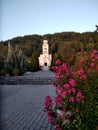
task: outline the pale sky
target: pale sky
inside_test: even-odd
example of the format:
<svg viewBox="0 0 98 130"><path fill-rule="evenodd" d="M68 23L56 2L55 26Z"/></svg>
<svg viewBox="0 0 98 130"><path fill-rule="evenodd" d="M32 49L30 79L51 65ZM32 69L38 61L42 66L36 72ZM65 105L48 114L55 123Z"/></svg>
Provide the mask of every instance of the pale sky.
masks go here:
<svg viewBox="0 0 98 130"><path fill-rule="evenodd" d="M0 40L6 40L10 39L14 37L28 35L39 34L37 35L51 34L59 32L67 32L71 31L78 32L85 32L89 31L93 32L96 28L95 29L95 25L98 25L98 0L0 0Z"/></svg>

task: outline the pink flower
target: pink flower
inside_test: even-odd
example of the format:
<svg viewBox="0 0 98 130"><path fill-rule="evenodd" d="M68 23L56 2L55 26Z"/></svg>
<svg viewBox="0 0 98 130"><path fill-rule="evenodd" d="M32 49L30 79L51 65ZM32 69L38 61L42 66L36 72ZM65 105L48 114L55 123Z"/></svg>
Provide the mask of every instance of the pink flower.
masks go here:
<svg viewBox="0 0 98 130"><path fill-rule="evenodd" d="M58 92L62 91L62 88L60 87L56 87L56 89Z"/></svg>
<svg viewBox="0 0 98 130"><path fill-rule="evenodd" d="M71 90L74 95L75 95L76 91L75 87L74 89L73 87Z"/></svg>
<svg viewBox="0 0 98 130"><path fill-rule="evenodd" d="M77 109L75 109L75 112L78 113L80 111Z"/></svg>
<svg viewBox="0 0 98 130"><path fill-rule="evenodd" d="M51 107L52 105L52 101L50 96L46 96L44 103L44 108L46 109Z"/></svg>
<svg viewBox="0 0 98 130"><path fill-rule="evenodd" d="M70 97L69 100L69 102L74 102L76 100L72 97Z"/></svg>
<svg viewBox="0 0 98 130"><path fill-rule="evenodd" d="M60 65L61 63L62 62L58 59L56 62L56 65Z"/></svg>
<svg viewBox="0 0 98 130"><path fill-rule="evenodd" d="M67 90L67 94L71 95L69 94L71 94L71 90L69 90L71 89Z"/></svg>
<svg viewBox="0 0 98 130"><path fill-rule="evenodd" d="M56 124L57 125L52 126L57 130L62 130L58 127L60 126Z"/></svg>
<svg viewBox="0 0 98 130"><path fill-rule="evenodd" d="M98 60L98 56L97 54L95 58Z"/></svg>
<svg viewBox="0 0 98 130"><path fill-rule="evenodd" d="M91 54L91 58L94 58L95 56L98 52L97 50L94 50Z"/></svg>
<svg viewBox="0 0 98 130"><path fill-rule="evenodd" d="M96 50L95 50L91 53L96 54L98 53L98 51Z"/></svg>
<svg viewBox="0 0 98 130"><path fill-rule="evenodd" d="M82 75L84 74L84 70L82 69L81 69L77 71L77 74L81 76Z"/></svg>
<svg viewBox="0 0 98 130"><path fill-rule="evenodd" d="M54 121L52 116L48 116L48 121L52 124Z"/></svg>
<svg viewBox="0 0 98 130"><path fill-rule="evenodd" d="M77 93L77 97L82 98L82 93L80 91Z"/></svg>
<svg viewBox="0 0 98 130"><path fill-rule="evenodd" d="M64 89L65 87L68 91L70 85L68 84L64 84Z"/></svg>
<svg viewBox="0 0 98 130"><path fill-rule="evenodd" d="M74 79L70 79L69 84L71 84L69 85L73 87L74 85L75 87L75 80Z"/></svg>
<svg viewBox="0 0 98 130"><path fill-rule="evenodd" d="M79 78L82 80L86 79L87 78L86 75L83 75Z"/></svg>
<svg viewBox="0 0 98 130"><path fill-rule="evenodd" d="M61 72L67 76L69 75L69 72L66 64L64 62L61 67Z"/></svg>
<svg viewBox="0 0 98 130"><path fill-rule="evenodd" d="M61 118L63 122L65 120L65 116L64 113L60 113L59 115Z"/></svg>
<svg viewBox="0 0 98 130"><path fill-rule="evenodd" d="M47 113L48 116L51 116L52 115L52 111L48 110Z"/></svg>
<svg viewBox="0 0 98 130"><path fill-rule="evenodd" d="M91 62L90 67L94 67L94 63L92 63Z"/></svg>
<svg viewBox="0 0 98 130"><path fill-rule="evenodd" d="M57 84L54 82L53 81L51 85L56 89L57 88Z"/></svg>
<svg viewBox="0 0 98 130"><path fill-rule="evenodd" d="M81 99L82 101L83 102L82 98L83 100L84 98L84 97L80 91L79 91L76 96L76 100L78 103Z"/></svg>
<svg viewBox="0 0 98 130"><path fill-rule="evenodd" d="M52 111L50 110L47 111L48 121L51 123L55 122L54 121L52 113Z"/></svg>
<svg viewBox="0 0 98 130"><path fill-rule="evenodd" d="M62 95L60 96L65 97L67 93L65 92L67 91L65 91L60 94Z"/></svg>
<svg viewBox="0 0 98 130"><path fill-rule="evenodd" d="M64 70L68 70L67 65L68 64L63 63L62 66L63 71Z"/></svg>
<svg viewBox="0 0 98 130"><path fill-rule="evenodd" d="M55 129L59 127L58 125L55 125L53 126Z"/></svg>
<svg viewBox="0 0 98 130"><path fill-rule="evenodd" d="M54 99L54 104L55 102L57 106L60 106L62 101L62 99L60 95L57 95Z"/></svg>

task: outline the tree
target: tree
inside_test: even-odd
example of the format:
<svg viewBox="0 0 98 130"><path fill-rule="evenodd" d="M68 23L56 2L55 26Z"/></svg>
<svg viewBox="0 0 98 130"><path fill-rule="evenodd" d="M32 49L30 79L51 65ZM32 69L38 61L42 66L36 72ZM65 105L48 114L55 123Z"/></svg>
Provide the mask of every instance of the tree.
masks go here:
<svg viewBox="0 0 98 130"><path fill-rule="evenodd" d="M74 62L75 56L75 51L71 46L70 42L66 42L64 43L63 44L59 46L58 52L62 57L63 62L67 63L69 65L75 64L72 62Z"/></svg>
<svg viewBox="0 0 98 130"><path fill-rule="evenodd" d="M27 70L30 71L35 71L39 70L39 65L38 56L36 54L32 54L32 56L27 59Z"/></svg>
<svg viewBox="0 0 98 130"><path fill-rule="evenodd" d="M15 49L13 53L13 68L18 68L21 74L24 73L26 68L25 69L26 65L26 59L25 55L24 55L22 50L20 50L22 49L17 46L15 46Z"/></svg>
<svg viewBox="0 0 98 130"><path fill-rule="evenodd" d="M0 55L0 70L4 68L5 61L5 57L1 54Z"/></svg>

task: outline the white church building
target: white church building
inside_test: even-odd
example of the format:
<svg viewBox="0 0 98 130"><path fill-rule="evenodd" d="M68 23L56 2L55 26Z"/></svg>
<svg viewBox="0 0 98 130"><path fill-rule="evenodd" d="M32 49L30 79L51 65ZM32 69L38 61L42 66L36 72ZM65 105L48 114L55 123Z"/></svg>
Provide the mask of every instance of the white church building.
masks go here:
<svg viewBox="0 0 98 130"><path fill-rule="evenodd" d="M49 49L48 40L43 40L42 49L42 54L40 54L39 59L39 65L41 69L45 70L49 70L50 66L51 66L52 56L53 55L49 54Z"/></svg>

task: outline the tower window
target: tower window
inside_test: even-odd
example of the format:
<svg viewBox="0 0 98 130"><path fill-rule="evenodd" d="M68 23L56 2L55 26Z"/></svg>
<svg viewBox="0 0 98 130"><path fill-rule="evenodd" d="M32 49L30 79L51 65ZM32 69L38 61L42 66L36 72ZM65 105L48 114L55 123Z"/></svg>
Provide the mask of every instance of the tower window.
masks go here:
<svg viewBox="0 0 98 130"><path fill-rule="evenodd" d="M47 50L47 48L44 48L44 50Z"/></svg>

